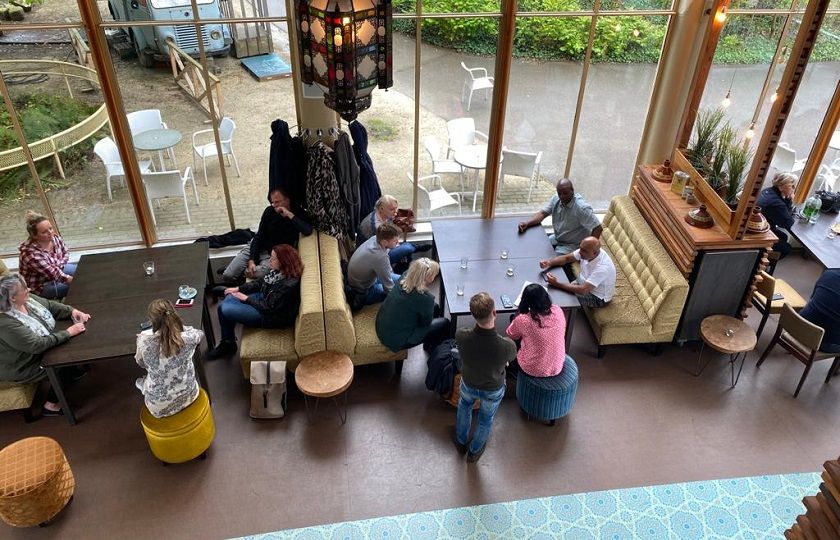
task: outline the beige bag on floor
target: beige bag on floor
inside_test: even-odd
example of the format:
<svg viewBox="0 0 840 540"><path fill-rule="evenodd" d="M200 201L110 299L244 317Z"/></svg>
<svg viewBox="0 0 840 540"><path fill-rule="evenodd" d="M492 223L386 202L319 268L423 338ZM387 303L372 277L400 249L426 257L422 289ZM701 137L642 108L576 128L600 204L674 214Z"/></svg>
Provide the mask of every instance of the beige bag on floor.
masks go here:
<svg viewBox="0 0 840 540"><path fill-rule="evenodd" d="M285 413L287 392L286 379L286 361L253 361L250 368L250 381L252 385L250 413L251 418L282 418Z"/></svg>

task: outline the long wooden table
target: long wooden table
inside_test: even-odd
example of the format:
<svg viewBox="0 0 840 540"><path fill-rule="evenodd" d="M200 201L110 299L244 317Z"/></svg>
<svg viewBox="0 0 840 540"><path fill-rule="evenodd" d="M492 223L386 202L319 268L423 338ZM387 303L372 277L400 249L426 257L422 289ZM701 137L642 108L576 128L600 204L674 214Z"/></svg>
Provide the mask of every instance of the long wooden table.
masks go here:
<svg viewBox="0 0 840 540"><path fill-rule="evenodd" d="M56 372L58 368L115 359L135 355L136 334L140 332L140 324L148 319L147 311L149 303L156 298L165 298L176 302L179 285L189 285L198 290L192 307L178 308L178 312L185 324L203 330L209 344L215 342L204 291L210 277L209 255L207 243L192 244L89 255L82 255L65 303L91 315L85 332L46 352L41 360L70 425L76 424L76 418L68 402ZM197 374L203 387L208 389L201 356L197 349L194 358ZM145 275L142 265L144 261L155 261L155 273L150 276Z"/></svg>
<svg viewBox="0 0 840 540"><path fill-rule="evenodd" d="M790 229L793 236L827 269L835 269L840 268L840 238L827 238L828 229L838 217L838 214L821 214L814 225L802 220L797 220Z"/></svg>
<svg viewBox="0 0 840 540"><path fill-rule="evenodd" d="M470 316L469 297L479 292L486 292L495 300L497 313L515 313L518 307L505 308L501 302L501 295L507 295L514 303L525 281L544 285L540 272L539 261L556 255L542 227L534 227L522 234L518 234L517 225L522 218L498 218L494 219L457 219L432 221L432 226L435 248L441 267L440 306L448 306L454 333L459 317ZM577 296L549 286L548 291L553 303L563 309L567 322L565 339L567 350L570 345L573 332L576 313L580 306ZM552 268L552 272L560 281L569 282L562 268ZM467 269L460 269L460 259L464 256L470 258ZM506 272L509 262L516 266L514 276L508 276ZM500 258L501 249L506 249L510 252L507 261ZM456 289L458 284L464 285L464 294L459 296Z"/></svg>

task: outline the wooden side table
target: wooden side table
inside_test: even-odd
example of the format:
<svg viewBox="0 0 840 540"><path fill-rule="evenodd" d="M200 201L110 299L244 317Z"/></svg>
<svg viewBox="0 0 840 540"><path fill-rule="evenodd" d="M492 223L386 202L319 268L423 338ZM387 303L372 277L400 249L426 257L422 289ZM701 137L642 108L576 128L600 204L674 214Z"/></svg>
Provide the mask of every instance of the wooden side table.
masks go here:
<svg viewBox="0 0 840 540"><path fill-rule="evenodd" d="M727 315L713 315L703 319L700 326L700 334L703 343L698 356L697 366L694 375L699 376L712 359L708 360L701 368L701 362L704 346L707 345L719 352L728 354L731 370L731 387L734 388L738 381L748 352L754 349L757 343L756 333L743 321ZM736 377L734 370L734 366L739 356L743 357Z"/></svg>
<svg viewBox="0 0 840 540"><path fill-rule="evenodd" d="M347 390L352 383L354 370L352 362L348 356L336 351L327 350L311 354L302 359L295 372L295 379L298 389L304 394L307 416L311 418L317 415L318 402L319 398L333 398L342 424L346 423L347 413ZM344 392L344 415L335 397ZM314 410L311 417L309 410L308 397L315 397Z"/></svg>

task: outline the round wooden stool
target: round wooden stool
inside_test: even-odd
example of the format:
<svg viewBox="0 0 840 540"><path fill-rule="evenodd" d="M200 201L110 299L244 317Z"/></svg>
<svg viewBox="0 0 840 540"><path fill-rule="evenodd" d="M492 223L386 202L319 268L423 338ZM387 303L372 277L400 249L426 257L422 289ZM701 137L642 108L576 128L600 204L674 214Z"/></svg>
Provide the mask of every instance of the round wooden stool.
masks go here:
<svg viewBox="0 0 840 540"><path fill-rule="evenodd" d="M70 501L74 492L75 482L71 469L59 444L52 439L45 437L32 437L15 442L0 451L0 518L9 525L17 527L29 527L37 525L44 525L57 515Z"/></svg>
<svg viewBox="0 0 840 540"><path fill-rule="evenodd" d="M731 379L731 387L734 388L738 381L748 352L754 349L757 343L756 333L747 324L740 320L726 315L714 315L704 318L700 326L700 333L703 343L700 350L696 369L694 375L699 376L711 360L701 367L701 360L704 346L708 345L717 351L730 355ZM734 368L739 355L742 355L741 363L736 378Z"/></svg>
<svg viewBox="0 0 840 540"><path fill-rule="evenodd" d="M315 397L315 402L313 416L317 414L318 398L333 398L342 424L346 423L347 413L347 395L346 391L352 383L354 368L352 362L348 356L336 351L327 350L311 354L303 358L295 371L295 381L298 388L304 395L307 414L311 418L309 411L308 397ZM344 392L344 415L335 397Z"/></svg>

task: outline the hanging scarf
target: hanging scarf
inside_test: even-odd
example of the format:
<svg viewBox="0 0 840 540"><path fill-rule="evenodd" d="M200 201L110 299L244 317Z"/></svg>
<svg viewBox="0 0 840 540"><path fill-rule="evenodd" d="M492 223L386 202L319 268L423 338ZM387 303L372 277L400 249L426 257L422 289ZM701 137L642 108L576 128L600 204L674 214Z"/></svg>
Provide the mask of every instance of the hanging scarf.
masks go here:
<svg viewBox="0 0 840 540"><path fill-rule="evenodd" d="M273 285L283 279L283 274L277 270L271 269L268 274L265 275L263 279L265 283L269 285Z"/></svg>
<svg viewBox="0 0 840 540"><path fill-rule="evenodd" d="M14 307L6 313L13 318L19 321L37 335L43 337L49 335L55 327L55 320L52 314L41 304L31 298L26 301L26 307L29 314L24 313L14 308Z"/></svg>

